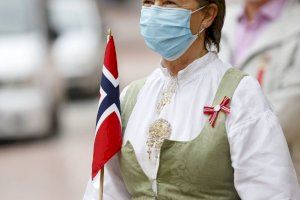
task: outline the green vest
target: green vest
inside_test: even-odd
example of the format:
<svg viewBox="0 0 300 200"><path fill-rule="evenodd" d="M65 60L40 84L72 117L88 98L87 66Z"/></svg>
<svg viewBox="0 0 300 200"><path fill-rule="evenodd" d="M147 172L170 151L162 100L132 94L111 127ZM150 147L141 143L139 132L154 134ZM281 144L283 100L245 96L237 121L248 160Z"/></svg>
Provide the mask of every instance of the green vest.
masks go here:
<svg viewBox="0 0 300 200"><path fill-rule="evenodd" d="M121 171L127 190L131 195L133 200L150 200L154 199L163 200L225 200L236 200L240 199L234 186L234 171L231 165L230 149L225 126L226 115L222 112L220 112L214 128L207 122L199 135L194 139L190 141L179 141L165 140L161 148L159 165L156 182L157 184L157 194L153 191L151 182L142 169L137 160L133 147L129 140L122 149L120 155L120 165ZM225 74L218 88L213 104L214 106L220 104L225 96L232 98L234 92L241 80L245 75L238 70L231 68ZM122 106L123 111L122 116L123 130L125 130L128 120L137 99L138 92L144 84L146 80L139 80L132 83L126 93Z"/></svg>

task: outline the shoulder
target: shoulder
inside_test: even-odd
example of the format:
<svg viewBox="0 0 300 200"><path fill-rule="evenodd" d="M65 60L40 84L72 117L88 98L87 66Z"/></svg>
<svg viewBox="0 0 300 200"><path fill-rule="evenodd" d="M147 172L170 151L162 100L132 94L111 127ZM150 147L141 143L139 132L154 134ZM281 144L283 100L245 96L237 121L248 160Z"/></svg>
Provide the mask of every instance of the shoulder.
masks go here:
<svg viewBox="0 0 300 200"><path fill-rule="evenodd" d="M289 23L287 24L291 23L295 26L299 27L298 19L300 16L300 2L297 0L289 0L284 7L282 16L280 17L284 19Z"/></svg>
<svg viewBox="0 0 300 200"><path fill-rule="evenodd" d="M271 105L265 96L257 80L253 77L249 76L245 76L240 82L233 95L231 105L231 113L228 117L228 125L232 127L242 124L250 120L257 118L265 113L269 112L273 113Z"/></svg>
<svg viewBox="0 0 300 200"><path fill-rule="evenodd" d="M233 98L233 103L235 103L233 106L237 107L235 108L240 108L244 107L249 108L249 114L254 115L256 115L265 111L270 110L272 109L270 104L265 95L257 79L251 76L247 75L242 79L235 92Z"/></svg>

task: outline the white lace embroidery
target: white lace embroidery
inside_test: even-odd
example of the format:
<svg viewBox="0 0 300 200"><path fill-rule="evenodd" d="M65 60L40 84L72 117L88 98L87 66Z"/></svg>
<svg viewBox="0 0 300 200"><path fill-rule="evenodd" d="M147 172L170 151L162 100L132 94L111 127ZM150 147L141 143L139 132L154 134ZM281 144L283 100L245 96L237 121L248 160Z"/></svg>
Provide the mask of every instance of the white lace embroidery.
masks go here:
<svg viewBox="0 0 300 200"><path fill-rule="evenodd" d="M170 123L166 120L162 118L159 118L152 123L149 128L149 131L148 138L146 143L148 147L149 160L150 159L153 152L155 152L154 157L156 159L158 158L160 150L164 140L170 138L171 133L172 131L172 127ZM178 82L178 77L176 76L172 76L167 86L163 91L160 99L158 103L157 102L156 111L157 115L159 115L165 106L170 103L172 98L176 91Z"/></svg>

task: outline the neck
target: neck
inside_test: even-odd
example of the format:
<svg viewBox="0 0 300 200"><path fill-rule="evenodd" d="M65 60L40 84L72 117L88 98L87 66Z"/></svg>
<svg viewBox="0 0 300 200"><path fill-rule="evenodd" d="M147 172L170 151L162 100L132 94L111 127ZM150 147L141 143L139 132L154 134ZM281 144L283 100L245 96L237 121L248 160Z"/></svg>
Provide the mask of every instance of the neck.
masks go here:
<svg viewBox="0 0 300 200"><path fill-rule="evenodd" d="M259 1L253 0L249 0L246 2L245 9L245 10L248 21L253 21L258 12L261 7L270 1L272 0L257 0Z"/></svg>
<svg viewBox="0 0 300 200"><path fill-rule="evenodd" d="M168 61L163 58L161 63L164 67L168 68L168 70L172 76L176 76L180 70L184 69L185 68L191 63L195 60L205 55L208 51L205 47L204 43L203 42L199 37L192 45L185 54L176 60L172 61Z"/></svg>

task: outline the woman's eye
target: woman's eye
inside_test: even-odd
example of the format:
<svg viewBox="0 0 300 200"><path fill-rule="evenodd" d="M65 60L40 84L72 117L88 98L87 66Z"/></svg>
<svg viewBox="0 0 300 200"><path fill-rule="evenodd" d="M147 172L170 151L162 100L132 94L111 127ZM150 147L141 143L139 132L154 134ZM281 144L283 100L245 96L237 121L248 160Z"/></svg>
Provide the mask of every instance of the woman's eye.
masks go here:
<svg viewBox="0 0 300 200"><path fill-rule="evenodd" d="M154 2L149 0L144 0L143 3L144 6L149 6L154 5Z"/></svg>
<svg viewBox="0 0 300 200"><path fill-rule="evenodd" d="M165 1L165 4L176 4L174 2L170 1Z"/></svg>
<svg viewBox="0 0 300 200"><path fill-rule="evenodd" d="M175 2L171 1L165 1L164 4L164 6L171 7L177 7L177 4Z"/></svg>

